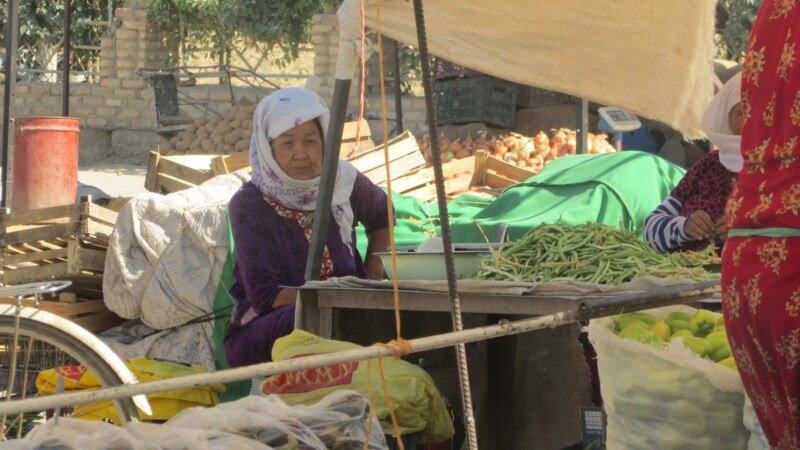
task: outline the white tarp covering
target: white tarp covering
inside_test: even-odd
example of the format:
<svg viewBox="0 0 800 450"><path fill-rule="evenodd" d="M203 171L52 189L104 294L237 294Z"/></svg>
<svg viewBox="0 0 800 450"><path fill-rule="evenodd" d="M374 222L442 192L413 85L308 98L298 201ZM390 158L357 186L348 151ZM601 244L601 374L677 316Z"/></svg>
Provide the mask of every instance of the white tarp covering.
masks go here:
<svg viewBox="0 0 800 450"><path fill-rule="evenodd" d="M666 1L662 0L623 0L607 1L571 0L436 0L423 2L428 49L434 55L488 74L515 82L579 96L602 104L621 107L642 116L668 124L689 138L704 137L699 125L702 113L712 96L712 69L715 1L705 0ZM345 0L338 13L342 33L336 79L351 79L356 66L360 27L360 0ZM380 4L381 31L385 36L416 47L417 41L413 2L406 0L382 0ZM369 29L376 30L376 0L365 0L366 25Z"/></svg>

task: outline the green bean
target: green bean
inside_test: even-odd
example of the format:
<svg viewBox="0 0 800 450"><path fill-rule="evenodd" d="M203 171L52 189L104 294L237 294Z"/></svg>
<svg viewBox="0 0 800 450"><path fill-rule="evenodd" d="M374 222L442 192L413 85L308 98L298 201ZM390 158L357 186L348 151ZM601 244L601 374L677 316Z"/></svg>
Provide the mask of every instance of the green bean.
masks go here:
<svg viewBox="0 0 800 450"><path fill-rule="evenodd" d="M511 242L493 254L493 258L482 261L482 269L474 277L479 279L500 280L523 280L536 282L567 279L605 284L620 284L642 275L688 277L698 279L712 279L717 275L708 273L699 266L712 262L717 256L711 251L682 254L661 255L657 253L630 231L624 231L602 224L589 224L573 226L558 223L540 226L531 230L518 240Z"/></svg>

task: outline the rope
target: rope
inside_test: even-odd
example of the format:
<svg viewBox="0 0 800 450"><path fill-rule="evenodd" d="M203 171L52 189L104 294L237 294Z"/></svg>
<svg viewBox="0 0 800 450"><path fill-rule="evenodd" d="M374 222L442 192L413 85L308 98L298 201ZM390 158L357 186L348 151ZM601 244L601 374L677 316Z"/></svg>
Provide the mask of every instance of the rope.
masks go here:
<svg viewBox="0 0 800 450"><path fill-rule="evenodd" d="M380 0L376 4L376 15L379 63L379 71L383 136L383 143L386 177L389 233L392 273L397 274L396 245L394 238L394 210L392 197L391 176L388 140L387 105L385 87L385 77L383 67L383 51L380 12ZM401 327L398 276L392 277L396 331L396 339L385 344L380 343L374 345L389 349L396 360L412 351L412 347L401 335ZM358 143L360 134L360 126L364 111L366 75L366 65L364 57L365 37L366 33L365 22L364 0L361 0L361 33L362 43L361 74L360 108L356 132L356 143ZM396 441L400 450L404 450L404 445L400 434L399 427L387 390L383 359L378 359L383 398L389 410ZM374 412L374 399L370 382L368 385L370 406ZM371 432L371 421L365 441L365 449L367 448ZM368 360L368 383L371 378L371 360Z"/></svg>
<svg viewBox="0 0 800 450"><path fill-rule="evenodd" d="M460 299L458 295L453 256L452 240L447 207L441 156L439 147L435 105L434 106L430 63L428 57L427 41L422 0L414 0L413 4L418 40L418 48L420 56L427 117L432 155L441 231L444 247L444 253L449 295L450 295L453 326L454 332L461 332L463 328ZM477 450L478 446L472 400L466 351L464 343L456 344L456 353L465 422L465 427L470 450Z"/></svg>

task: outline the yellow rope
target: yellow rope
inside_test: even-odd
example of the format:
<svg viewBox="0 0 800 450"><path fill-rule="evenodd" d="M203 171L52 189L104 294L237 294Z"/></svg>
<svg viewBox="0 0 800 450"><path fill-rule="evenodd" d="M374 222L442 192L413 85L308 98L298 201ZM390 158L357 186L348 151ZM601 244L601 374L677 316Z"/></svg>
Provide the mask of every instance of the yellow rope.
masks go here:
<svg viewBox="0 0 800 450"><path fill-rule="evenodd" d="M411 353L412 347L408 341L402 338L399 299L399 291L396 255L396 244L394 238L394 213L391 182L391 172L389 162L387 107L385 87L385 79L383 67L383 51L380 12L380 0L376 4L376 27L378 43L379 69L384 155L386 176L389 232L390 242L393 292L396 329L396 339L386 343L378 343L374 345L389 349L392 353L394 358L398 360L401 356ZM378 358L381 383L383 397L389 411L396 440L400 450L404 450L404 445L400 434L399 425L387 390L383 360ZM360 124L363 119L364 89L366 74L366 66L363 56L363 52L365 37L365 25L364 0L361 0L362 38L362 43L360 107L356 136L356 144L358 141ZM367 369L368 373L368 385L370 406L374 412L374 395L371 386L371 360L369 360ZM368 450L368 443L372 429L370 421L367 432L364 448Z"/></svg>

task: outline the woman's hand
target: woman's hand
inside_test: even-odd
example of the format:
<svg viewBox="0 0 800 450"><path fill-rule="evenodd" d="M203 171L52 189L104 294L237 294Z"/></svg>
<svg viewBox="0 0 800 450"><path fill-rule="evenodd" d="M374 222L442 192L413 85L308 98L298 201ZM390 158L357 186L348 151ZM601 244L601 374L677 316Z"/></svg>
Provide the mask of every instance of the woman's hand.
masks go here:
<svg viewBox="0 0 800 450"><path fill-rule="evenodd" d="M697 210L689 216L686 222L686 234L693 240L701 240L706 239L715 231L716 226L708 214L702 210Z"/></svg>
<svg viewBox="0 0 800 450"><path fill-rule="evenodd" d="M281 290L275 298L272 304L272 309L274 310L284 306L291 305L295 304L297 299L298 289L296 288L286 287Z"/></svg>
<svg viewBox="0 0 800 450"><path fill-rule="evenodd" d="M383 280L384 268L381 258L374 253L379 252L386 252L390 247L389 228L382 228L374 231L368 235L368 242L367 253L364 261L367 272L368 278L372 280Z"/></svg>
<svg viewBox="0 0 800 450"><path fill-rule="evenodd" d="M715 229L716 239L724 243L726 241L729 228L725 219L724 215L719 218L716 224Z"/></svg>

